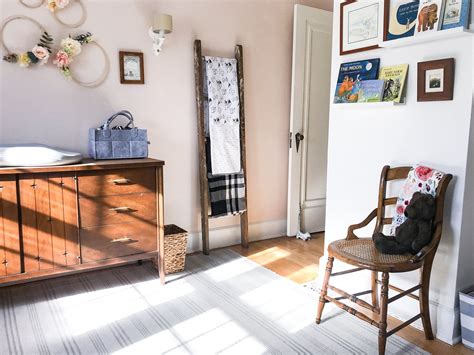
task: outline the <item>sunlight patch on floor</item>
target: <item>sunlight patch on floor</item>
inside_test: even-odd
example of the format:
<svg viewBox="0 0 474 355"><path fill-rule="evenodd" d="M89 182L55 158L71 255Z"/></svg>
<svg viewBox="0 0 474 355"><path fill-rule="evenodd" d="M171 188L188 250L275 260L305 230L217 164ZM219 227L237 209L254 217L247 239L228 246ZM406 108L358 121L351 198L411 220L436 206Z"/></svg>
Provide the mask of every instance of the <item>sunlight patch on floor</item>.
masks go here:
<svg viewBox="0 0 474 355"><path fill-rule="evenodd" d="M214 267L211 269L206 271L205 274L211 277L214 281L219 282L227 280L250 271L254 269L259 266L246 262L245 263L245 259L239 259L234 260L218 266Z"/></svg>
<svg viewBox="0 0 474 355"><path fill-rule="evenodd" d="M251 336L225 313L216 307L210 310L177 324L170 329L165 330L118 351L114 354L164 353L170 354L193 353L191 354L202 353L204 348L206 354L221 353L241 353L246 351L250 351L254 354L264 353L267 349L258 340Z"/></svg>

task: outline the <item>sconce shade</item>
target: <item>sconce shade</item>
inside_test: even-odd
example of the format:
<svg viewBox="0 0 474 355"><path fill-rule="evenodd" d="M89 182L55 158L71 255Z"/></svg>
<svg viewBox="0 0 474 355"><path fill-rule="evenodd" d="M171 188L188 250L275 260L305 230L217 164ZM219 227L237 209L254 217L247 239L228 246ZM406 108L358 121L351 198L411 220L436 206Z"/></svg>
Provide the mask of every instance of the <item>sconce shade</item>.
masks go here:
<svg viewBox="0 0 474 355"><path fill-rule="evenodd" d="M171 33L173 29L173 24L172 17L171 15L163 14L156 14L154 15L153 26L153 31L155 32L164 31L165 34Z"/></svg>

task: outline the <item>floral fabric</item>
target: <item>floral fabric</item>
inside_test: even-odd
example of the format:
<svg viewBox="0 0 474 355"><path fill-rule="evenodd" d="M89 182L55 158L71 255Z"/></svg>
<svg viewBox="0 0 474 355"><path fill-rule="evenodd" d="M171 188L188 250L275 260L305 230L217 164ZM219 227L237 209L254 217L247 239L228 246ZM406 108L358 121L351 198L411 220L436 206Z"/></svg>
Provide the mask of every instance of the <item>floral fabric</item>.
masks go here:
<svg viewBox="0 0 474 355"><path fill-rule="evenodd" d="M396 228L402 224L407 219L404 214L406 208L415 192L419 192L435 196L438 185L444 175L444 173L425 166L417 165L411 169L400 191L397 201L395 211L390 229L390 235L395 235Z"/></svg>

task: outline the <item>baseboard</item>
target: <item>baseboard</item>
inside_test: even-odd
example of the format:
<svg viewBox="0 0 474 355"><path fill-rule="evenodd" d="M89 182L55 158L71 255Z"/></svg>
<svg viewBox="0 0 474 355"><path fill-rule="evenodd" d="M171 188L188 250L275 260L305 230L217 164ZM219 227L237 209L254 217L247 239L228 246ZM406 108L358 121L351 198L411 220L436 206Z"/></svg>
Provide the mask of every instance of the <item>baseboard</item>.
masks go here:
<svg viewBox="0 0 474 355"><path fill-rule="evenodd" d="M249 223L249 242L255 241L269 239L286 235L286 219L278 220L253 223ZM240 244L241 238L240 225L233 225L233 226L214 228L209 230L209 238L210 248L213 249L225 247L233 245ZM202 250L202 241L200 232L195 232L188 235L188 242L187 253L197 252Z"/></svg>

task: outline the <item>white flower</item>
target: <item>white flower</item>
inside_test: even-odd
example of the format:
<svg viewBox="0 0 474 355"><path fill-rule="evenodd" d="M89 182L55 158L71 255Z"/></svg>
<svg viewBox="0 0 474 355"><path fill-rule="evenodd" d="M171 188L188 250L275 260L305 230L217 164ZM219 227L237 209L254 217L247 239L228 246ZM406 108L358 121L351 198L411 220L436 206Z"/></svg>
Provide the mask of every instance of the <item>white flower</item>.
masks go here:
<svg viewBox="0 0 474 355"><path fill-rule="evenodd" d="M66 53L70 56L72 57L76 56L81 53L81 43L71 38L66 38L61 41L61 46Z"/></svg>
<svg viewBox="0 0 474 355"><path fill-rule="evenodd" d="M46 64L49 58L49 54L50 55L47 49L41 46L36 46L32 49L32 53L38 58L40 66L41 65Z"/></svg>

